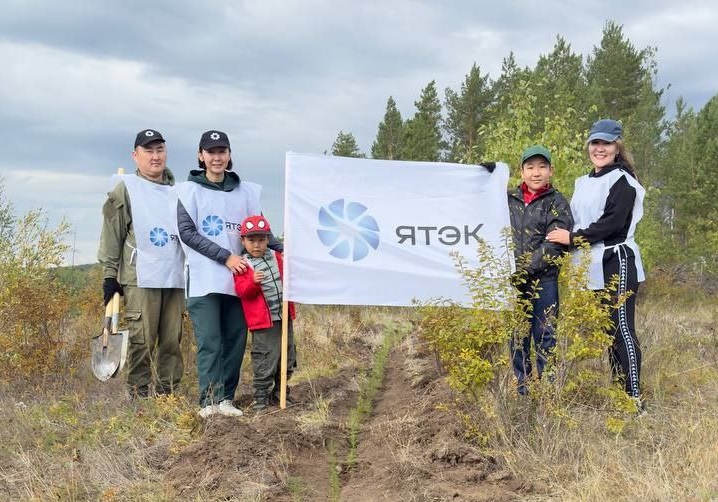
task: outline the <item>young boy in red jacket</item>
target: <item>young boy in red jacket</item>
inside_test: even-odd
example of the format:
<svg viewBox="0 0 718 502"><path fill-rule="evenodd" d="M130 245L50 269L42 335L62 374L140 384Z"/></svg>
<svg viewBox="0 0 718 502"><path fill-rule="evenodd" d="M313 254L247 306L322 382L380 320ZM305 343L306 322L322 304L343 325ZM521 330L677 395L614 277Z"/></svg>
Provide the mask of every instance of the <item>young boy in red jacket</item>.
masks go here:
<svg viewBox="0 0 718 502"><path fill-rule="evenodd" d="M281 330L283 261L281 253L267 249L271 232L269 222L261 215L247 217L241 224L240 235L245 251L243 255L249 266L244 273L234 275L235 289L240 299L248 328L252 334L252 358L254 377L255 411L263 411L268 405L279 403L280 385ZM295 316L294 304L289 302L287 379L290 377L296 365L296 353L293 338L292 320ZM287 388L287 402L290 402Z"/></svg>

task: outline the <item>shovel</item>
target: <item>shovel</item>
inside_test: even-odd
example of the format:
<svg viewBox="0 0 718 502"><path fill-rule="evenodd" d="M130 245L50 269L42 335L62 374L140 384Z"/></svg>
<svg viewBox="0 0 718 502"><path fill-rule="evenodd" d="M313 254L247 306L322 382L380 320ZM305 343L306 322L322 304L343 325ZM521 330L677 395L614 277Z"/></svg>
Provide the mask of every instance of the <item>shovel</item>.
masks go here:
<svg viewBox="0 0 718 502"><path fill-rule="evenodd" d="M106 381L111 377L116 375L122 367L126 358L127 344L127 332L118 332L119 318L119 293L115 293L112 299L107 305L105 311L104 323L102 333L91 340L91 364L94 375L101 381Z"/></svg>

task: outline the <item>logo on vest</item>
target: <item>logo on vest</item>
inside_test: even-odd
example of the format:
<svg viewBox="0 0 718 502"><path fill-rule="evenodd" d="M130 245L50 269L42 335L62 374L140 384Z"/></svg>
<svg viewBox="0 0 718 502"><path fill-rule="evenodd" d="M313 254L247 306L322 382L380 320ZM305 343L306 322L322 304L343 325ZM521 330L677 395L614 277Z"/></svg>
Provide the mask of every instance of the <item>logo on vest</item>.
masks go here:
<svg viewBox="0 0 718 502"><path fill-rule="evenodd" d="M210 236L215 236L219 235L222 231L224 226L224 222L219 216L215 215L210 215L203 219L201 224L202 230L205 233Z"/></svg>
<svg viewBox="0 0 718 502"><path fill-rule="evenodd" d="M371 249L377 250L380 241L378 224L374 218L367 213L367 207L357 202L346 202L343 198L331 202L328 206L320 208L318 215L319 228L316 233L323 245L329 248L329 255L339 259L350 259L355 262L365 258L370 253Z"/></svg>
<svg viewBox="0 0 718 502"><path fill-rule="evenodd" d="M166 230L160 227L154 227L149 234L150 242L155 246L160 247L164 247L169 241L170 237Z"/></svg>

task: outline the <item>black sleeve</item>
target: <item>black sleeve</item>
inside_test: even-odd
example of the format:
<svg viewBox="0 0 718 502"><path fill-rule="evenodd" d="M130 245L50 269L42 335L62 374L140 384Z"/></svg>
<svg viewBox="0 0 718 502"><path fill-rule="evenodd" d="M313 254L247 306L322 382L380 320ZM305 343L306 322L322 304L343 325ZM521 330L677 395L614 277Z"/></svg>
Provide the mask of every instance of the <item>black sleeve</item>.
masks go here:
<svg viewBox="0 0 718 502"><path fill-rule="evenodd" d="M178 200L177 213L177 218L179 234L180 238L187 246L206 257L223 265L230 256L231 252L223 248L214 242L201 235L198 231L192 219L184 207L181 201Z"/></svg>
<svg viewBox="0 0 718 502"><path fill-rule="evenodd" d="M532 275L537 275L550 266L552 261L559 257L568 250L568 246L550 242L545 238L541 245L532 253L531 260L527 269L527 272ZM556 229L560 229L571 230L573 226L573 219L569 203L562 195L557 193L557 195L553 200L548 212L546 224L546 232Z"/></svg>
<svg viewBox="0 0 718 502"><path fill-rule="evenodd" d="M606 202L604 212L598 220L592 223L586 228L577 230L571 234L571 245L577 237L581 237L591 244L603 241L612 236L620 232L625 226L632 213L633 208L636 196L636 190L627 180L625 176L618 179L610 189Z"/></svg>
<svg viewBox="0 0 718 502"><path fill-rule="evenodd" d="M270 234L268 248L281 253L285 252L284 251L284 249L283 242L278 239L272 234Z"/></svg>
<svg viewBox="0 0 718 502"><path fill-rule="evenodd" d="M283 253L284 249L283 242L276 238L273 233L269 235L269 239L268 248L278 252Z"/></svg>

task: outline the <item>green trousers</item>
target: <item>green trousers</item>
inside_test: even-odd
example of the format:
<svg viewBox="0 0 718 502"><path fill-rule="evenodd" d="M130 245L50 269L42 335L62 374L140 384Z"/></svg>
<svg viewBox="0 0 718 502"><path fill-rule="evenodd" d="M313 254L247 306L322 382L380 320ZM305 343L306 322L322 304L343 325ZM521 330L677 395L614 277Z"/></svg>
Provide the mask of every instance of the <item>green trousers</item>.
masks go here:
<svg viewBox="0 0 718 502"><path fill-rule="evenodd" d="M184 289L141 288L123 285L126 316L129 332L127 363L128 368L127 383L129 393L142 397L148 396L153 379L153 369L156 376L155 391L159 394L170 393L180 384L184 368L180 346L182 334L182 311L184 303Z"/></svg>
<svg viewBox="0 0 718 502"><path fill-rule="evenodd" d="M255 398L260 399L269 397L271 393L279 395L281 375L281 321L275 321L271 328L252 331L252 345L253 381ZM289 319L288 333L287 380L291 376L296 366L296 352L294 342L292 321Z"/></svg>
<svg viewBox="0 0 718 502"><path fill-rule="evenodd" d="M188 311L193 324L197 348L197 364L199 387L199 405L203 407L226 399L233 400L238 385L241 366L246 346L247 336L246 322L240 301L237 297L224 294L213 293L200 297L190 297L187 301Z"/></svg>

